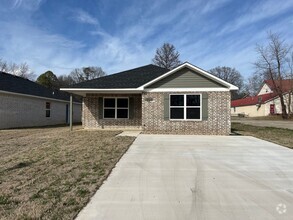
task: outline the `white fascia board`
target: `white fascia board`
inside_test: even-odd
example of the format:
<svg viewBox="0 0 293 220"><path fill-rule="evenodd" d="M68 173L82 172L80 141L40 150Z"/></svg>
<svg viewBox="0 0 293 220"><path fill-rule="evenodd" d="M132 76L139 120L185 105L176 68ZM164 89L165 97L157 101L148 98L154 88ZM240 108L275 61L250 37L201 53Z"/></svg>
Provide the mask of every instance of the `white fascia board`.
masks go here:
<svg viewBox="0 0 293 220"><path fill-rule="evenodd" d="M148 92L209 92L216 91L214 92L221 91L231 91L227 88L156 88L152 89L146 89L143 91Z"/></svg>
<svg viewBox="0 0 293 220"><path fill-rule="evenodd" d="M69 100L67 101L62 99L58 99L50 98L42 96L38 96L26 94L21 93L7 92L9 91L0 90L0 94L1 93L12 95L22 96L26 97L35 98L48 100L53 101L68 103L71 101ZM80 104L80 105L83 103L76 102L72 102L75 104Z"/></svg>
<svg viewBox="0 0 293 220"><path fill-rule="evenodd" d="M195 66L187 62L186 62L181 65L168 72L157 78L139 87L139 89L143 89L148 86L170 75L176 72L181 69L186 67L199 73L206 77L211 79L227 87L228 87L229 90L239 90L239 88L217 77Z"/></svg>

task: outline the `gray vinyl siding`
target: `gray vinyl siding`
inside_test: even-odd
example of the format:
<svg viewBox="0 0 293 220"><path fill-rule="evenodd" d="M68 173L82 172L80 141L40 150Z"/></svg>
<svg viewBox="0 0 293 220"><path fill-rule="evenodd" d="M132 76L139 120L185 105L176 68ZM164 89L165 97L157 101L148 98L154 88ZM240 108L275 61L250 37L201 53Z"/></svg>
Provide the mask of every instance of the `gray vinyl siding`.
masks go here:
<svg viewBox="0 0 293 220"><path fill-rule="evenodd" d="M180 70L177 72L147 87L148 88L227 88L222 85L210 79L205 77L200 74L193 71L187 68L183 68L185 69Z"/></svg>

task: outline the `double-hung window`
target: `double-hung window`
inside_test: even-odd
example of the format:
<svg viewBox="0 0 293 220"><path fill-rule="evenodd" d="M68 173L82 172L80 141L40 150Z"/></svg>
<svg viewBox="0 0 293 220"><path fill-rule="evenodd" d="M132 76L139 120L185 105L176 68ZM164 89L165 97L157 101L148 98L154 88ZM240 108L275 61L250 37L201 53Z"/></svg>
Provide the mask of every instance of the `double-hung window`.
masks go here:
<svg viewBox="0 0 293 220"><path fill-rule="evenodd" d="M104 103L103 114L105 119L128 119L129 117L129 99L127 98L104 98Z"/></svg>
<svg viewBox="0 0 293 220"><path fill-rule="evenodd" d="M178 94L174 95L170 95L170 119L173 120L201 120L202 118L202 99L201 94Z"/></svg>

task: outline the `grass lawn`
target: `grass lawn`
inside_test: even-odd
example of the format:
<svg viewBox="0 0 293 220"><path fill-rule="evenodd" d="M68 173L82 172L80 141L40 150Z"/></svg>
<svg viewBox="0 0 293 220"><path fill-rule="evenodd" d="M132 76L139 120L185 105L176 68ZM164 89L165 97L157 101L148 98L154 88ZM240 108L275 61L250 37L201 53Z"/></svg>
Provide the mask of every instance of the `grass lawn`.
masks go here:
<svg viewBox="0 0 293 220"><path fill-rule="evenodd" d="M235 120L262 120L277 121L284 121L284 120L281 115L267 115L269 116L255 117L240 117L232 116L231 118ZM292 120L293 120L293 117L289 117L291 118L285 120L285 121Z"/></svg>
<svg viewBox="0 0 293 220"><path fill-rule="evenodd" d="M68 128L62 127L49 128L25 129L0 131L0 219L73 219L78 213L87 203L89 199L100 186L115 165L128 148L135 138L131 137L115 137L120 132L114 131L97 131L75 130L69 133Z"/></svg>
<svg viewBox="0 0 293 220"><path fill-rule="evenodd" d="M293 130L277 128L267 127L261 127L257 126L247 125L240 123L232 123L232 132L235 132L242 135L247 135L251 136L272 142L291 148L293 148Z"/></svg>

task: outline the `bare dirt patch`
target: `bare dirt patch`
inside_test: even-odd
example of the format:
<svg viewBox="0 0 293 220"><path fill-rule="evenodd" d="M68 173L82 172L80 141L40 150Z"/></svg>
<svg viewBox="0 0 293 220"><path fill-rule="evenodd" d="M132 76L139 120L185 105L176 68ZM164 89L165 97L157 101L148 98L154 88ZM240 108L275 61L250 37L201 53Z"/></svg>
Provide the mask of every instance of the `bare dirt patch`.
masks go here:
<svg viewBox="0 0 293 220"><path fill-rule="evenodd" d="M68 128L61 127L52 128L25 129L0 131L0 219L73 219L106 178L119 159L126 151L135 138L132 137L116 136L120 131L97 131L75 130L69 133Z"/></svg>

